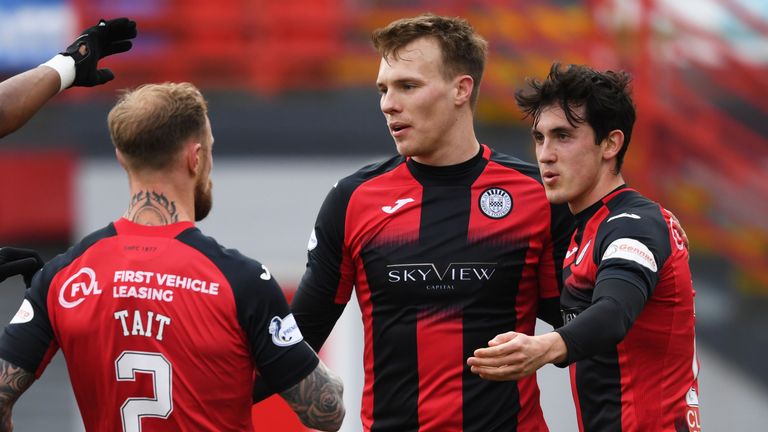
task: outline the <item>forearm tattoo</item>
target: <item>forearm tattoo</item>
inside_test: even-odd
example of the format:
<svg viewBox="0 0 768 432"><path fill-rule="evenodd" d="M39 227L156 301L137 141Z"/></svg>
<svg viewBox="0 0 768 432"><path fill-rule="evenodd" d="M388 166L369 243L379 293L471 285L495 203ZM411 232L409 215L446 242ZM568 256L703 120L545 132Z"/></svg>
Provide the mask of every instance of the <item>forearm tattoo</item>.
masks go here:
<svg viewBox="0 0 768 432"><path fill-rule="evenodd" d="M12 431L12 407L21 394L29 388L34 381L34 375L0 358L0 432L7 432Z"/></svg>
<svg viewBox="0 0 768 432"><path fill-rule="evenodd" d="M178 222L178 215L175 202L167 199L164 194L151 191L140 191L131 197L130 205L125 215L126 218L134 222L147 225L160 226Z"/></svg>
<svg viewBox="0 0 768 432"><path fill-rule="evenodd" d="M314 371L299 383L281 393L283 398L297 414L304 424L315 429L336 431L340 427L344 417L345 411L342 398L343 392L343 386L341 380L332 374L321 362Z"/></svg>

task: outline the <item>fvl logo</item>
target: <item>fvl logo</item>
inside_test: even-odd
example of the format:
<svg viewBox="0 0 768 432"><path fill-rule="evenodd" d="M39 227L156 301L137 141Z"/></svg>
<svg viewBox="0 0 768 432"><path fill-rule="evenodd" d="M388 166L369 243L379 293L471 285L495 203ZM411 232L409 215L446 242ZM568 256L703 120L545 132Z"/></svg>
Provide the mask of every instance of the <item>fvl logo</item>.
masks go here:
<svg viewBox="0 0 768 432"><path fill-rule="evenodd" d="M68 278L64 283L59 292L58 300L61 305L66 308L74 308L83 302L87 296L99 295L103 292L99 288L96 279L95 272L90 268L84 267Z"/></svg>

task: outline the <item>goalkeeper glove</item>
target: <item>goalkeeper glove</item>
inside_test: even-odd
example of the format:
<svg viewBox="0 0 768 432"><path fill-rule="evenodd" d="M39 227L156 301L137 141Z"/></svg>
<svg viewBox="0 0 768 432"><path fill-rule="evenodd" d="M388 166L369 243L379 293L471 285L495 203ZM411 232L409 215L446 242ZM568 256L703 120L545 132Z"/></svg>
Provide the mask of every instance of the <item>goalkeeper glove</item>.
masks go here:
<svg viewBox="0 0 768 432"><path fill-rule="evenodd" d="M136 23L128 18L119 18L111 20L100 20L97 25L85 29L79 37L64 51L49 61L45 65L51 67L57 71L61 77L61 90L71 86L79 86L90 87L103 84L114 79L114 75L110 69L98 69L98 61L104 57L130 50L132 46L131 40L137 36Z"/></svg>
<svg viewBox="0 0 768 432"><path fill-rule="evenodd" d="M34 275L44 264L38 253L34 250L10 247L2 247L0 250L0 282L11 276L22 275L27 287L31 286L31 282Z"/></svg>

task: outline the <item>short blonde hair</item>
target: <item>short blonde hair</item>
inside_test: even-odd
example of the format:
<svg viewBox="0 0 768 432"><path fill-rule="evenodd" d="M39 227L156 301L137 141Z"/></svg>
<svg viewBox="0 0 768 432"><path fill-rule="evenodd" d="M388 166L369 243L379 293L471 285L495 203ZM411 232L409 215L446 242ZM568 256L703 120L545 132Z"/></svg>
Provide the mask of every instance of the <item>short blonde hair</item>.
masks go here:
<svg viewBox="0 0 768 432"><path fill-rule="evenodd" d="M191 83L167 83L158 84L146 84L123 93L108 115L108 124L112 142L132 169L145 169L158 170L168 167L181 148L182 143L190 138L203 139L208 108L207 103L198 89Z"/></svg>

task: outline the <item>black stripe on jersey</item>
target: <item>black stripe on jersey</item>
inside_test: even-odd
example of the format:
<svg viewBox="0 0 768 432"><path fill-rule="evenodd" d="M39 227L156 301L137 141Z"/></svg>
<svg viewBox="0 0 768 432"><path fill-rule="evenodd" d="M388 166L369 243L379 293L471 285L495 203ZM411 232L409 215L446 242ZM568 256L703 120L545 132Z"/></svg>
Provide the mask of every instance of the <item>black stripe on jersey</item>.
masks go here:
<svg viewBox="0 0 768 432"><path fill-rule="evenodd" d="M558 290L562 293L563 283L563 263L571 237L575 228L575 219L566 204L550 204L551 213L550 232L553 244L553 256ZM543 186L539 170L537 166L513 157L493 151L491 156L491 160L531 178ZM559 298L540 302L538 317L556 328L563 324L559 304Z"/></svg>
<svg viewBox="0 0 768 432"><path fill-rule="evenodd" d="M387 332L387 312L382 312L378 305L383 302L377 298L385 294L378 290L371 290L372 318L371 331L373 335L373 368L374 372L373 395L373 421L370 432L418 431L418 390L419 382L417 366L416 312L415 308L409 308L399 314L397 345L385 342L379 344L377 335ZM396 365L392 363L396 359L410 359L408 370L403 370L403 364ZM365 261L365 251L362 257Z"/></svg>
<svg viewBox="0 0 768 432"><path fill-rule="evenodd" d="M61 270L68 266L98 241L116 235L115 225L111 224L88 235L64 253L57 256L47 263L40 272L35 275L32 282L32 288L28 289L25 296L33 306L35 316L41 317L33 321L37 324L34 329L25 325L26 330L34 333L31 337L17 334L19 327L10 325L6 327L3 335L0 339L0 357L9 362L31 373L35 373L44 361L44 356L54 337L53 331L48 318L47 298L52 280Z"/></svg>
<svg viewBox="0 0 768 432"><path fill-rule="evenodd" d="M584 431L622 431L621 412L621 375L618 363L618 353L615 346L601 355L595 356L589 363L581 362L576 362L576 384Z"/></svg>
<svg viewBox="0 0 768 432"><path fill-rule="evenodd" d="M487 163L483 160L479 166L479 170L471 172L465 180L467 182L454 185L435 187L425 187L423 191L423 201L420 228L420 246L425 250L436 248L449 251L461 251L467 249L467 242L470 210L473 203L471 197L471 183L475 180ZM478 334L472 334L462 330L464 351L462 359L471 356L479 341L472 339ZM471 430L466 427L472 424L467 412L470 404L465 400L463 418L465 431ZM462 374L462 392L466 387L466 381L473 377L466 366ZM459 254L451 254L443 257L452 259L457 258ZM449 262L442 262L440 266L447 266ZM427 305L432 308L440 307L437 305ZM462 327L466 329L466 323L462 323ZM445 233L455 233L449 236ZM414 384L418 386L418 381Z"/></svg>

